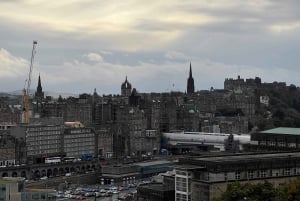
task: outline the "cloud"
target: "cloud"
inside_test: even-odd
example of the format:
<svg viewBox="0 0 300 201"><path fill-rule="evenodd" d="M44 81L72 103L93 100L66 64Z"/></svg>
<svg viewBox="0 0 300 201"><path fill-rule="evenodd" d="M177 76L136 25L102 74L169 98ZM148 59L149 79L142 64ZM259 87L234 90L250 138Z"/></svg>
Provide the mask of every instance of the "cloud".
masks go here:
<svg viewBox="0 0 300 201"><path fill-rule="evenodd" d="M293 31L298 29L299 31L300 29L300 20L299 22L295 22L283 24L275 24L270 26L270 30L276 33L288 32Z"/></svg>
<svg viewBox="0 0 300 201"><path fill-rule="evenodd" d="M165 58L173 60L174 59L185 60L185 61L187 60L187 56L180 52L174 51L169 51L165 53Z"/></svg>
<svg viewBox="0 0 300 201"><path fill-rule="evenodd" d="M98 62L102 62L103 60L102 56L100 54L95 53L91 53L83 55L83 56L87 58L91 61Z"/></svg>
<svg viewBox="0 0 300 201"><path fill-rule="evenodd" d="M106 55L112 55L114 54L110 51L102 50L100 50L100 53Z"/></svg>
<svg viewBox="0 0 300 201"><path fill-rule="evenodd" d="M3 48L1 48L0 51L0 61L1 65L0 72L0 78L3 79L12 78L16 78L19 76L24 76L24 80L25 78L26 68L24 67L28 67L28 71L29 69L28 61L20 57L13 56L10 52Z"/></svg>
<svg viewBox="0 0 300 201"><path fill-rule="evenodd" d="M2 46L0 53L0 77L6 81L1 83L3 88L8 86L18 88L24 84L15 83L16 79L25 80L28 73L28 62L25 58L29 55L28 46L34 38L39 42L36 66L41 73L46 88L59 89L72 92L87 91L96 87L104 93L118 93L120 85L127 75L132 84L140 91L162 91L173 88L185 91L188 73L189 61L191 61L197 90L211 87L222 88L225 77L234 77L240 74L244 77L260 76L263 80L270 81L287 79L292 83L298 84L299 68L300 36L299 32L300 6L300 0L275 1L271 0L254 0L250 1L240 0L192 0L188 1L172 0L154 0L150 2L145 0L105 1L89 0L83 1L77 0L52 1L45 4L43 0L13 1L0 1L0 31L2 35L0 42ZM37 68L34 68L33 77L37 77Z"/></svg>

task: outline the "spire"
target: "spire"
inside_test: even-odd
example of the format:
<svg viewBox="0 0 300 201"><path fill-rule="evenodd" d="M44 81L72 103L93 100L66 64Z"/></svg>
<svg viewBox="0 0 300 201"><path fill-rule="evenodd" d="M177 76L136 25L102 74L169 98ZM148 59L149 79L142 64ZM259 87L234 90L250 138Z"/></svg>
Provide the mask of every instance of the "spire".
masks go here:
<svg viewBox="0 0 300 201"><path fill-rule="evenodd" d="M193 94L194 92L194 80L192 76L192 72L191 61L190 63L190 67L189 76L187 82L187 93L189 94Z"/></svg>
<svg viewBox="0 0 300 201"><path fill-rule="evenodd" d="M189 77L192 77L192 72L191 61L190 63L190 68Z"/></svg>
<svg viewBox="0 0 300 201"><path fill-rule="evenodd" d="M42 88L41 84L40 73L38 79L38 84L37 88Z"/></svg>
<svg viewBox="0 0 300 201"><path fill-rule="evenodd" d="M44 98L44 93L42 88L40 74L39 75L38 80L38 84L37 89L35 93L35 95L36 99L41 100Z"/></svg>

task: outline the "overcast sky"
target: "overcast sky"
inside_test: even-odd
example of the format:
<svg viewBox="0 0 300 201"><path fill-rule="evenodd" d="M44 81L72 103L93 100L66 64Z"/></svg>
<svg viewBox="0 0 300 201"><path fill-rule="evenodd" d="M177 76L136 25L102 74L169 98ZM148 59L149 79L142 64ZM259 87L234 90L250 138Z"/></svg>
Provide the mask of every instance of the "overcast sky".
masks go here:
<svg viewBox="0 0 300 201"><path fill-rule="evenodd" d="M129 82L140 92L164 92L174 90L185 91L190 61L192 66L196 90L215 88L223 88L224 78L235 78L239 75L243 78L261 77L263 82L283 81L300 86L300 0L294 0L186 0L112 0L108 1L100 0L66 0L56 1L34 0L0 0L0 90L5 92L22 89L28 76L30 58L33 39L38 41L32 78L32 88L36 88L38 75L41 75L43 90L48 91L79 93L92 93L96 87L98 94L120 94L120 86L127 74Z"/></svg>

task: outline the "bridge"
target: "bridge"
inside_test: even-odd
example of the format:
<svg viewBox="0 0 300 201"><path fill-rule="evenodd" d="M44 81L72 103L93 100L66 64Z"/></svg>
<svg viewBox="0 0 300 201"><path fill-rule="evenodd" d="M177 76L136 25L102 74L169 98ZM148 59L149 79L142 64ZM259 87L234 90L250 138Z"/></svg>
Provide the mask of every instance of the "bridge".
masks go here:
<svg viewBox="0 0 300 201"><path fill-rule="evenodd" d="M27 179L39 179L39 178L47 176L48 177L65 176L66 173L82 173L100 170L101 166L99 162L97 161L81 161L79 162L70 162L66 163L50 164L40 164L24 165L16 166L0 167L0 178L3 177L23 177Z"/></svg>

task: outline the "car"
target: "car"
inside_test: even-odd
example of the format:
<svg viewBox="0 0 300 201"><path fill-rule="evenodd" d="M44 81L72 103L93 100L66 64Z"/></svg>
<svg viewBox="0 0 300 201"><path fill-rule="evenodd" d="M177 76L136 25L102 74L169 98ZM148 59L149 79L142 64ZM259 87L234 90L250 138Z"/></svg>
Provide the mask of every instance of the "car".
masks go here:
<svg viewBox="0 0 300 201"><path fill-rule="evenodd" d="M49 178L46 176L44 176L39 179L41 180L47 180Z"/></svg>
<svg viewBox="0 0 300 201"><path fill-rule="evenodd" d="M71 173L66 173L65 175L66 177L70 177L71 175Z"/></svg>

